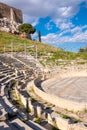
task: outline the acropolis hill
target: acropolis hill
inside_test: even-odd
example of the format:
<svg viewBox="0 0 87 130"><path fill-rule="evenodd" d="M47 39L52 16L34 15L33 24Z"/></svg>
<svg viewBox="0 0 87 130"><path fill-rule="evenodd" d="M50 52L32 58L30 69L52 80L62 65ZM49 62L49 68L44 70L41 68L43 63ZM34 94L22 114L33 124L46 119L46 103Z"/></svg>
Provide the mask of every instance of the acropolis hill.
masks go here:
<svg viewBox="0 0 87 130"><path fill-rule="evenodd" d="M3 3L0 3L0 29L1 31L12 32L13 33L17 31L17 29L18 25L22 23L23 21L22 15L22 11L13 7L10 6Z"/></svg>

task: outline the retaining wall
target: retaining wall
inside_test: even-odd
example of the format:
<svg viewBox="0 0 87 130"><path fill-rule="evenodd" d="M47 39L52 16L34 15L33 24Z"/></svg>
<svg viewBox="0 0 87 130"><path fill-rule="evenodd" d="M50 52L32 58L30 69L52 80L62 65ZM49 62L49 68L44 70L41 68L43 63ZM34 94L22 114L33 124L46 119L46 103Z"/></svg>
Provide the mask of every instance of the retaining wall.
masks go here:
<svg viewBox="0 0 87 130"><path fill-rule="evenodd" d="M38 81L38 79L34 82L35 81L31 81L29 84L28 82L27 89L29 88L30 90L30 87L33 87L34 90L36 94L37 94L42 98L47 101L51 103L59 106L63 108L67 107L68 105L69 110L75 110L73 111L81 110L85 109L85 104L80 104L72 102L72 103L71 105L71 101L67 101L56 97L57 96L50 95L46 93L41 90L35 85L36 81ZM48 123L50 123L50 124L55 126L56 124L56 127L62 130L87 130L87 127L83 124L85 123L78 123L80 122L76 123L71 123L70 124L69 119L66 119L62 118L58 113L57 116L52 117L50 113L48 113L46 118L47 118Z"/></svg>
<svg viewBox="0 0 87 130"><path fill-rule="evenodd" d="M87 105L84 101L84 103L78 102L73 101L64 99L51 94L49 94L43 91L35 85L38 81L39 80L34 80L36 81L30 81L32 82L28 83L27 88L31 86L31 88L32 86L36 94L38 94L38 96L39 96L43 99L50 103L62 108L67 109L70 111L77 112L78 111L82 111L86 109L87 109Z"/></svg>

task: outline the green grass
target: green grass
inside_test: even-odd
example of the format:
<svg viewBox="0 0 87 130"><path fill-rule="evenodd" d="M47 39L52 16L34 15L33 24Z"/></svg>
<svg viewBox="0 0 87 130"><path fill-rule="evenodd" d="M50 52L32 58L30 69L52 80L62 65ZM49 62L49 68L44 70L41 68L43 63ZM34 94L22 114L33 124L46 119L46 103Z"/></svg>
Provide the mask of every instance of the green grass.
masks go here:
<svg viewBox="0 0 87 130"><path fill-rule="evenodd" d="M53 130L59 130L59 129L53 126L52 129Z"/></svg>
<svg viewBox="0 0 87 130"><path fill-rule="evenodd" d="M35 122L39 124L41 123L42 119L38 117L38 118L35 119Z"/></svg>
<svg viewBox="0 0 87 130"><path fill-rule="evenodd" d="M32 103L34 103L38 101L32 97L31 98Z"/></svg>
<svg viewBox="0 0 87 130"><path fill-rule="evenodd" d="M29 45L33 45L37 44L38 50L39 53L43 52L44 49L46 52L50 52L50 50L53 50L53 52L57 51L57 48L55 47L53 47L48 44L43 44L39 42L27 39L21 38L17 36L16 36L13 34L8 33L0 31L0 52L3 52L4 50L4 44L5 44L7 48L6 51L10 51L11 49L11 43L14 43L15 48L14 46L14 51L23 51L24 49L24 44ZM23 44L23 46L19 46L21 45L19 43ZM30 49L31 51L33 50L31 49Z"/></svg>
<svg viewBox="0 0 87 130"><path fill-rule="evenodd" d="M85 109L85 113L87 113L87 109Z"/></svg>
<svg viewBox="0 0 87 130"><path fill-rule="evenodd" d="M71 120L72 122L76 123L81 122L81 121L69 116L64 114L62 114L62 118Z"/></svg>
<svg viewBox="0 0 87 130"><path fill-rule="evenodd" d="M41 43L37 41L30 40L28 39L20 38L17 36L16 36L13 34L8 33L0 31L0 52L4 52L4 49L6 52L10 52L11 50L11 43L13 43L13 49L14 53L15 51L17 52L24 51L24 45L37 45L37 55L39 58L43 57L41 62L44 67L46 64L50 65L50 64L54 65L55 62L55 65L60 65L60 62L59 64L58 59L67 60L73 60L82 59L87 60L87 52L83 53L82 52L76 53L66 51L60 50L62 49L57 48L45 43ZM32 55L35 55L35 48L28 48L27 50L27 54L28 53ZM5 48L4 47L5 44ZM83 64L82 62L81 64Z"/></svg>

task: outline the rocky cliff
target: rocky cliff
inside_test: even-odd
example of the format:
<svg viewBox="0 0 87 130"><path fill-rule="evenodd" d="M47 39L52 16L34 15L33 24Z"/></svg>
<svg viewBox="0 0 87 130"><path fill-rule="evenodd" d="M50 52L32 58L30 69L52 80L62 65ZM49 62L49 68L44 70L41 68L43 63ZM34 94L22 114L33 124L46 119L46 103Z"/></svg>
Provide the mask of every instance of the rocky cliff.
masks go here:
<svg viewBox="0 0 87 130"><path fill-rule="evenodd" d="M18 27L21 23L22 25L23 20L22 15L22 11L18 9L11 7L8 5L1 3L0 4L0 30L3 31L14 33L18 33Z"/></svg>
<svg viewBox="0 0 87 130"><path fill-rule="evenodd" d="M22 15L22 11L18 9L14 8L10 6L0 2L0 18L4 18L4 17L10 20L11 20L11 17L13 17L13 20L18 23L22 23L23 21ZM13 12L13 16L11 16L11 9Z"/></svg>

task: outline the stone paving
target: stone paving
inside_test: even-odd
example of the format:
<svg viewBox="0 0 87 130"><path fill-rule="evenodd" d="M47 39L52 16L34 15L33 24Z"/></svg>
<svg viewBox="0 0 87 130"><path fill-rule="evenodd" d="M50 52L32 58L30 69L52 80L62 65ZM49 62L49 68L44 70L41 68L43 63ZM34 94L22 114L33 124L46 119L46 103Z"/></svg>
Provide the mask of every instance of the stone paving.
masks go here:
<svg viewBox="0 0 87 130"><path fill-rule="evenodd" d="M81 72L78 76L78 71L76 75L77 76L72 76L72 75L68 77L65 77L64 73L63 75L62 73L62 78L57 77L49 80L42 83L42 86L43 90L47 92L48 93L56 95L56 96L64 98L70 100L81 102L87 102L87 74L86 72L83 76Z"/></svg>

